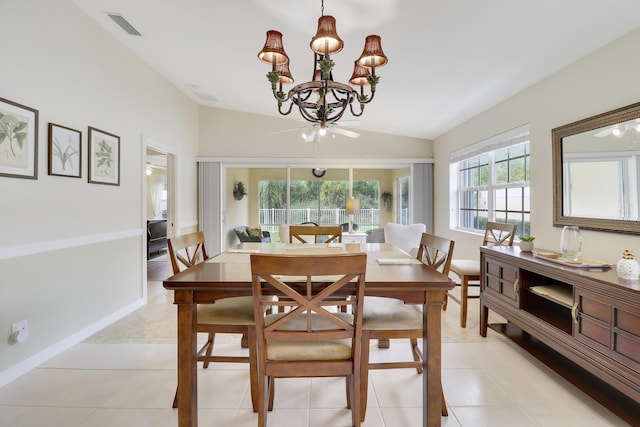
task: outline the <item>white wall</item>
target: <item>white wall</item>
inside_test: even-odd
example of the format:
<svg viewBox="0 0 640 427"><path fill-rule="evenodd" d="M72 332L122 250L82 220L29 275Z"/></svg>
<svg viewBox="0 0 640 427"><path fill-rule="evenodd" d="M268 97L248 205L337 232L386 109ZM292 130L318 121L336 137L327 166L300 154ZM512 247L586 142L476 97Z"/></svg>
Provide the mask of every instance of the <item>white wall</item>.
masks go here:
<svg viewBox="0 0 640 427"><path fill-rule="evenodd" d="M559 250L561 228L553 227L553 184L551 130L556 127L640 101L640 86L637 79L640 74L640 57L636 54L640 41L640 30L636 30L621 38L458 127L434 140L435 168L435 229L436 233L455 240L456 257L478 257L478 248L482 237L449 229L449 153L455 150L526 123L530 124L531 144L531 233L536 236L536 247L552 250ZM640 240L638 236L586 230L582 232L585 241L584 256L615 262L621 257L622 252L626 247L640 254Z"/></svg>
<svg viewBox="0 0 640 427"><path fill-rule="evenodd" d="M144 169L142 155L143 137L157 142L177 153L179 219L191 225L197 220L195 159L198 135L198 107L157 73L141 62L69 1L0 1L2 56L0 63L0 96L39 110L38 180L0 177L0 381L0 385L17 372L70 344L143 302L144 255L143 250ZM93 126L121 137L121 186L87 184L87 126ZM82 131L82 179L47 175L47 126L50 121ZM11 322L29 320L30 335L27 342L15 346L7 343Z"/></svg>

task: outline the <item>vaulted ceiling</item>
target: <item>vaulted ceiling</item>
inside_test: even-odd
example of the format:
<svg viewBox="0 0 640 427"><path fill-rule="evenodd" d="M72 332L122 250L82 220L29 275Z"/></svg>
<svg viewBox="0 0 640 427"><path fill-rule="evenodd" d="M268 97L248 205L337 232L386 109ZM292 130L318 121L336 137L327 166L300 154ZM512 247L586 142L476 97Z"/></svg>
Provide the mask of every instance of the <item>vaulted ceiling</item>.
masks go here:
<svg viewBox="0 0 640 427"><path fill-rule="evenodd" d="M346 114L342 126L427 139L432 139L561 69L639 26L640 0L325 0L324 13L336 17L338 33L345 43L343 51L331 57L337 63L333 73L336 80L347 82L353 69L353 61L361 54L367 34L379 34L390 64L376 71L382 78L374 101L366 107L364 115L352 123ZM284 46L291 60L290 69L297 83L310 81L313 63L309 42L315 32L321 9L321 0L253 0L231 1L201 0L71 0L82 10L133 52L200 105L260 114L279 116L266 76L269 66L257 60L257 53L264 45L266 30L275 29L283 33ZM109 17L109 13L122 15L142 36L130 36ZM294 110L290 118L300 119Z"/></svg>

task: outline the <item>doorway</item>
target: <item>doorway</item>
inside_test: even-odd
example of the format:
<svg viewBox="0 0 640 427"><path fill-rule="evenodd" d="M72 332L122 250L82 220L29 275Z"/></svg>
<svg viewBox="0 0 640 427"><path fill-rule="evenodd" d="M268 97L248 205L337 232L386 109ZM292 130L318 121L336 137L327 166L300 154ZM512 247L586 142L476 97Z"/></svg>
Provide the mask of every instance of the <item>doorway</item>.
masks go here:
<svg viewBox="0 0 640 427"><path fill-rule="evenodd" d="M159 282L153 284L161 286L161 281L171 275L170 264L167 258L167 238L174 235L176 219L175 192L175 154L150 141L143 141L143 199L142 208L143 216L142 220L143 228L143 258L145 262L142 292L144 301L153 296L148 294L148 282Z"/></svg>

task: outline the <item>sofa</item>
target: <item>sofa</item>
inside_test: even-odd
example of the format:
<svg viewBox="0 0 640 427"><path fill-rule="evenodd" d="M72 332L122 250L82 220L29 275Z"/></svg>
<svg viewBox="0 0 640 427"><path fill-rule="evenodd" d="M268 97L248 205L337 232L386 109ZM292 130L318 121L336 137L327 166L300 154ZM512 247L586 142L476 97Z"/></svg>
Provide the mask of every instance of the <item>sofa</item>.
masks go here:
<svg viewBox="0 0 640 427"><path fill-rule="evenodd" d="M384 228L378 228L374 229L371 229L366 231L367 237L366 239L367 243L385 243Z"/></svg>
<svg viewBox="0 0 640 427"><path fill-rule="evenodd" d="M159 254L167 249L167 227L166 220L162 219L163 220L147 220L147 259L151 259L152 255Z"/></svg>
<svg viewBox="0 0 640 427"><path fill-rule="evenodd" d="M234 227L234 231L240 242L251 242L270 243L271 241L270 233L267 231L263 231L259 228L253 228L246 226Z"/></svg>

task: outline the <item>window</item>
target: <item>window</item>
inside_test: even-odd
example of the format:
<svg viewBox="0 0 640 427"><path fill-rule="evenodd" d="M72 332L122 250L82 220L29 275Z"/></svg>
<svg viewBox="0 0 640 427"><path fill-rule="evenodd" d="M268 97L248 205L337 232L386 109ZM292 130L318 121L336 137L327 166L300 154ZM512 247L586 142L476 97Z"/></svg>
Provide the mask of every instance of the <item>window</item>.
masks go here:
<svg viewBox="0 0 640 427"><path fill-rule="evenodd" d="M524 126L451 154L451 198L452 212L451 223L452 227L471 231L484 232L488 220L492 221L517 224L517 234L530 234L530 158L528 126Z"/></svg>
<svg viewBox="0 0 640 427"><path fill-rule="evenodd" d="M409 176L404 176L399 178L398 183L398 195L399 193L398 202L398 216L397 220L400 224L404 224L406 225L410 224L410 208L409 204L410 200L409 187Z"/></svg>
<svg viewBox="0 0 640 427"><path fill-rule="evenodd" d="M346 200L350 194L360 200L360 212L354 216L354 223L358 225L358 231L363 232L380 226L380 170L369 170L359 169L350 192L349 185L349 169L329 169L320 177L312 175L310 168L291 168L291 179L288 188L286 179L258 179L259 197L259 224L262 229L270 232L275 242L279 237L279 224L312 222L321 225L346 224L349 220L346 210Z"/></svg>

